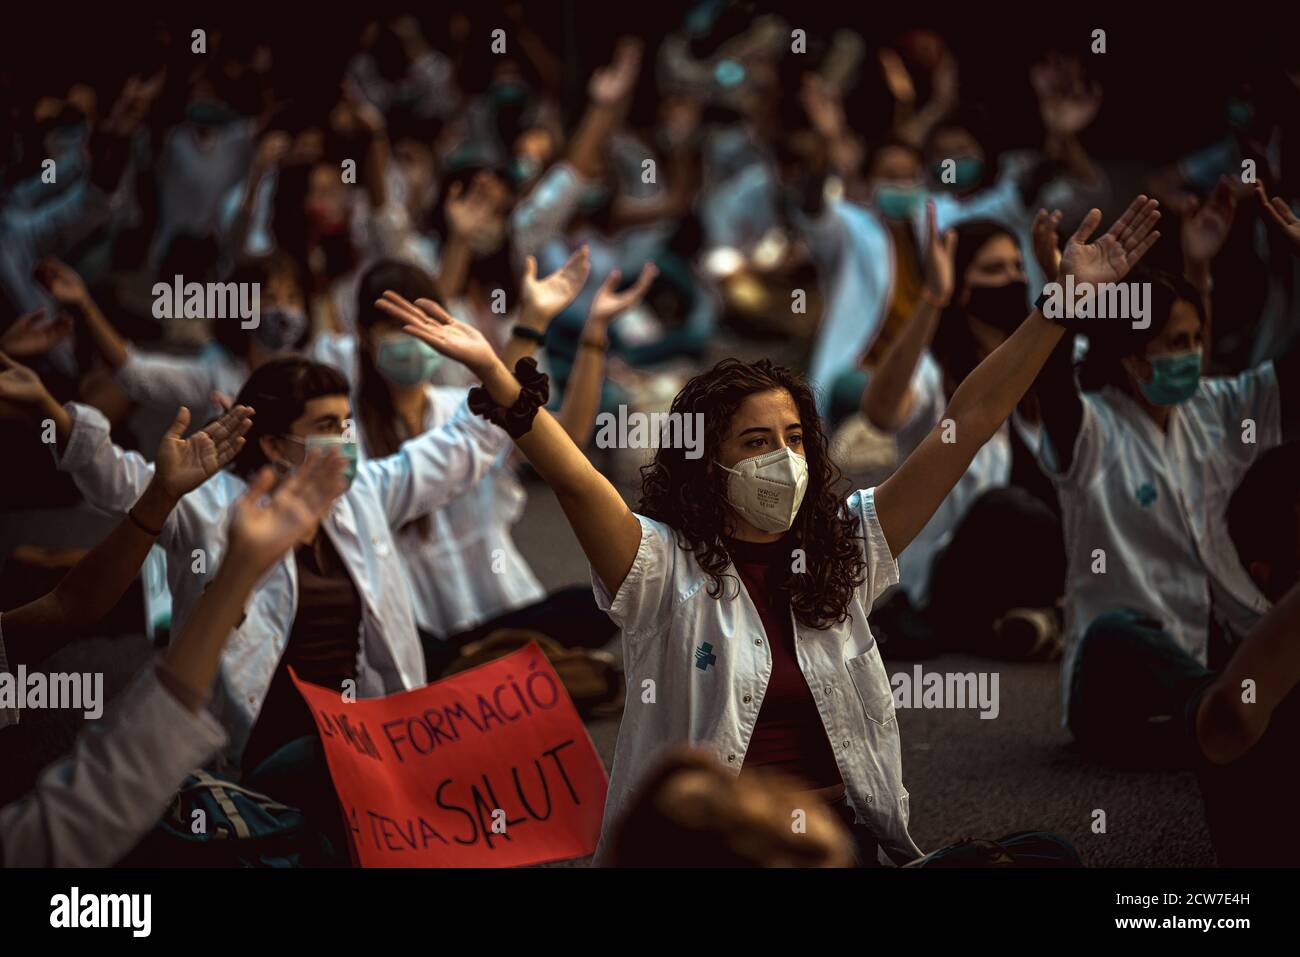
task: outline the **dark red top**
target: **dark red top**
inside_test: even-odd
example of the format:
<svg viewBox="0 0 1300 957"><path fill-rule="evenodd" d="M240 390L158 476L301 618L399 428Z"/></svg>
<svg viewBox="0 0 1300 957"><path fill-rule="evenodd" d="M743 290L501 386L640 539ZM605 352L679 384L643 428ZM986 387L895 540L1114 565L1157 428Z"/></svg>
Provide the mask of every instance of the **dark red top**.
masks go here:
<svg viewBox="0 0 1300 957"><path fill-rule="evenodd" d="M738 574L760 616L772 658L772 670L742 770L762 767L777 770L800 781L808 790L841 784L841 777L819 711L798 662L795 647L794 623L787 590L781 585L790 572L793 544L789 537L773 543L727 542L727 547Z"/></svg>

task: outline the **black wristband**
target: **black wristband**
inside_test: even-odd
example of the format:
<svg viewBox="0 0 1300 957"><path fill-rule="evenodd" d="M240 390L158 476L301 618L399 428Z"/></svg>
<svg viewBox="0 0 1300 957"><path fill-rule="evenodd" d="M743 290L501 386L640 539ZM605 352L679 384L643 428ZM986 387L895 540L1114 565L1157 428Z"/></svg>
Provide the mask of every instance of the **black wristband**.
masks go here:
<svg viewBox="0 0 1300 957"><path fill-rule="evenodd" d="M517 362L514 373L521 386L520 394L509 408L497 404L482 386L471 388L468 397L468 404L471 411L505 430L512 439L518 439L529 431L539 408L545 405L549 397L549 380L547 375L538 371L535 359L526 356Z"/></svg>
<svg viewBox="0 0 1300 957"><path fill-rule="evenodd" d="M512 335L521 338L534 342L538 344L543 344L545 340L545 333L519 323L517 323L511 328Z"/></svg>
<svg viewBox="0 0 1300 957"><path fill-rule="evenodd" d="M128 519L139 529L151 537L157 538L161 533L161 529L157 530L150 529L136 518L133 511L134 505L128 510L127 515Z"/></svg>

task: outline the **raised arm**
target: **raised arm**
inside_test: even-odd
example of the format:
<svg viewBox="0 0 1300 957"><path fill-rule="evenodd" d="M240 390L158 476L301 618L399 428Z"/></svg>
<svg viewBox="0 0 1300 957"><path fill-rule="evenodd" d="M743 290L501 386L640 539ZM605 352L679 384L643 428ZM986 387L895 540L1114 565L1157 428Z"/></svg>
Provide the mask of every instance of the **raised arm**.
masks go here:
<svg viewBox="0 0 1300 957"><path fill-rule="evenodd" d="M93 625L111 610L133 580L176 505L204 472L186 468L190 450L199 459L210 459L214 471L231 461L245 442L243 436L251 425L250 417L233 412L229 421L236 423L232 428L219 430L215 440L211 433L199 431L189 441L182 438L190 420L188 409L182 408L164 437L157 458L157 470L143 493L113 531L80 559L51 592L3 615L3 635L9 664L33 664L50 655L68 639Z"/></svg>
<svg viewBox="0 0 1300 957"><path fill-rule="evenodd" d="M545 278L538 279L536 258L532 256L526 257L524 274L521 280L520 308L516 320L517 325L534 333L539 337L544 336L552 320L574 300L584 287L590 273L589 247L583 246L572 254L563 266ZM513 368L519 359L531 356L536 352L538 343L534 338L513 334L503 351L502 358L508 368Z"/></svg>
<svg viewBox="0 0 1300 957"><path fill-rule="evenodd" d="M234 509L226 557L185 628L157 663L147 668L134 687L119 699L118 710L111 720L82 732L71 756L49 769L30 794L0 809L0 842L5 866L110 866L129 850L157 820L188 772L208 762L224 743L225 734L204 708L226 643L257 581L291 546L315 526L344 488L342 457L311 457L273 491L274 477L269 467L257 476Z"/></svg>
<svg viewBox="0 0 1300 957"><path fill-rule="evenodd" d="M894 556L901 553L928 521L962 475L980 448L989 440L1014 409L1064 335L1063 327L1047 319L1036 308L1014 333L972 371L954 393L942 421L876 493L877 512ZM1085 283L1118 282L1160 237L1154 228L1159 218L1156 202L1140 195L1109 231L1093 244L1086 242L1100 224L1101 212L1095 209L1089 213L1067 245L1061 263L1062 274L1074 276L1076 286Z"/></svg>
<svg viewBox="0 0 1300 957"><path fill-rule="evenodd" d="M57 259L47 258L40 263L36 271L36 278L69 314L85 327L96 350L113 372L118 370L128 361L128 344L99 309L90 295L80 275Z"/></svg>
<svg viewBox="0 0 1300 957"><path fill-rule="evenodd" d="M612 271L598 289L592 303L580 337L578 349L557 417L562 427L580 449L585 447L590 438L600 404L609 339L608 334L609 325L620 315L641 301L658 274L658 268L652 263L646 263L635 283L621 292L614 292L622 276L618 270Z"/></svg>
<svg viewBox="0 0 1300 957"><path fill-rule="evenodd" d="M617 593L632 566L640 544L641 525L612 484L597 471L555 418L540 408L528 432L514 442L555 493L591 565L611 595ZM424 340L437 350L469 367L480 379L493 401L508 408L520 395L520 384L497 356L480 332L459 322L433 304L422 300L419 307L390 292L377 305L406 324L406 331Z"/></svg>
<svg viewBox="0 0 1300 957"><path fill-rule="evenodd" d="M901 334L890 346L878 367L874 370L862 397L861 411L874 426L885 431L896 431L906 422L913 398L911 385L918 363L932 341L943 310L951 296L954 282L953 259L956 247L956 231L948 230L941 238L937 228L935 207L932 201L927 203L927 260L925 284L913 315Z"/></svg>

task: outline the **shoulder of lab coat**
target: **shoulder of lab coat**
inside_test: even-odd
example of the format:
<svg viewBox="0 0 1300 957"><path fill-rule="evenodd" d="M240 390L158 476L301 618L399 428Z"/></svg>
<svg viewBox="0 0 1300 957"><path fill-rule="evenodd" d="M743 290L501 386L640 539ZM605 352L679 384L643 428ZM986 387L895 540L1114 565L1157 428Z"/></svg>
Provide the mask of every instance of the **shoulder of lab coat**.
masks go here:
<svg viewBox="0 0 1300 957"><path fill-rule="evenodd" d="M153 478L155 467L137 452L123 450L111 441L109 423L99 410L71 401L65 405L72 419L72 428L65 448L61 453L56 444L50 446L58 469L69 474L89 504L112 515L122 516L133 506ZM206 530L213 520L244 487L244 483L230 472L223 470L183 497L168 517L158 538L158 544L170 552L178 542L189 541L197 536L205 540L211 535Z"/></svg>
<svg viewBox="0 0 1300 957"><path fill-rule="evenodd" d="M520 258L536 254L544 243L561 232L576 208L587 182L569 163L562 161L555 164L542 175L532 190L515 208L511 215L511 229L515 251Z"/></svg>
<svg viewBox="0 0 1300 957"><path fill-rule="evenodd" d="M133 347L127 346L127 361L115 372L115 379L130 398L136 401L169 406L185 405L190 409L194 423L203 421L201 417L210 405L210 395L213 390L230 391L233 383L242 384L248 375L247 365L219 350L210 350L199 356L176 356L142 353Z"/></svg>
<svg viewBox="0 0 1300 957"><path fill-rule="evenodd" d="M156 823L187 774L211 759L225 743L225 732L207 712L193 713L160 684L153 663L119 699L114 717L86 727L79 736L71 755L45 770L32 792L0 809L0 848L5 866L105 867L114 864Z"/></svg>
<svg viewBox="0 0 1300 957"><path fill-rule="evenodd" d="M488 473L511 440L505 431L469 411L464 403L446 423L405 442L395 454L361 462L355 480L369 486L382 504L391 526L395 528L436 510L456 498Z"/></svg>
<svg viewBox="0 0 1300 957"><path fill-rule="evenodd" d="M835 225L824 224L821 228L838 230L842 246L836 261L822 324L815 344L808 377L815 390L823 414L828 409L830 392L836 377L849 368L869 349L882 323L891 295L894 266L893 243L886 228L873 212L857 204L841 201L829 205L825 215L834 216ZM854 270L861 284L852 302L839 302L837 278L843 270Z"/></svg>
<svg viewBox="0 0 1300 957"><path fill-rule="evenodd" d="M307 350L309 358L315 361L332 366L342 372L347 379L351 390L355 391L359 384L357 339L355 335L350 333L323 333L313 339Z"/></svg>

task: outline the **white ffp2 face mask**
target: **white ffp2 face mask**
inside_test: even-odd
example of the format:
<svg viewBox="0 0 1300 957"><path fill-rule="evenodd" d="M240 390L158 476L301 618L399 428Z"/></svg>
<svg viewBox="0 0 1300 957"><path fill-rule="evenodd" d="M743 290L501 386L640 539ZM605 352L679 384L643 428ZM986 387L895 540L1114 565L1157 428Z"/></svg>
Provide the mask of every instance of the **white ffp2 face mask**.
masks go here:
<svg viewBox="0 0 1300 957"><path fill-rule="evenodd" d="M783 532L790 529L801 505L808 483L808 467L804 456L795 453L788 446L767 453L742 460L734 468L718 465L729 473L726 492L727 500L740 515L757 528L769 532Z"/></svg>

